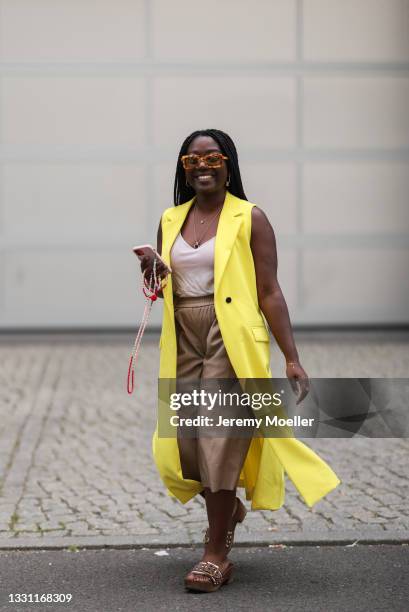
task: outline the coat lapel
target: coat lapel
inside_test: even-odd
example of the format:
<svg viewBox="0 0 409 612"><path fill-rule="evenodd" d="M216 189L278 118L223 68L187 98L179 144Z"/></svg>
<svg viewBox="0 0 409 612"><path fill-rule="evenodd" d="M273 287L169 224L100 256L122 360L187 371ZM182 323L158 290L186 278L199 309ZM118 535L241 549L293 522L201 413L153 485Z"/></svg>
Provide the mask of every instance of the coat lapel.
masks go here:
<svg viewBox="0 0 409 612"><path fill-rule="evenodd" d="M163 224L162 231L163 237L162 252L162 256L166 263L170 265L170 252L174 242L184 222L193 202L194 198L191 199L191 200L180 206L176 207L167 212L163 219Z"/></svg>
<svg viewBox="0 0 409 612"><path fill-rule="evenodd" d="M164 261L171 267L170 255L171 249L176 238L179 233L194 200L193 198L184 204L169 210L163 218L162 223L162 253L161 255ZM173 287L172 279L172 275L170 275L163 290L164 302L164 306L168 311L168 315L171 321L174 321Z"/></svg>
<svg viewBox="0 0 409 612"><path fill-rule="evenodd" d="M214 269L214 291L215 299L232 249L239 229L243 220L243 214L235 202L236 198L227 191L223 208L219 220L216 237L215 246Z"/></svg>

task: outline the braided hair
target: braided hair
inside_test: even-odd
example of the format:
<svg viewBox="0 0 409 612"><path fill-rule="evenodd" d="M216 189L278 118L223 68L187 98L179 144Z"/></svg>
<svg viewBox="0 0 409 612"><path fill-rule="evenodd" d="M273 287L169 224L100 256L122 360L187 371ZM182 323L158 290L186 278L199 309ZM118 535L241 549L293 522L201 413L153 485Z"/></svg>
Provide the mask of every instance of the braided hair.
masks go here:
<svg viewBox="0 0 409 612"><path fill-rule="evenodd" d="M188 148L191 142L198 136L208 136L214 139L218 144L223 154L230 158L226 161L230 177L229 192L241 199L247 200L243 187L240 173L236 148L230 136L224 132L216 129L197 130L192 133L184 140L179 153L176 170L174 185L174 202L176 206L190 200L194 197L195 193L194 189L186 183L186 179L185 172L180 157L187 154Z"/></svg>

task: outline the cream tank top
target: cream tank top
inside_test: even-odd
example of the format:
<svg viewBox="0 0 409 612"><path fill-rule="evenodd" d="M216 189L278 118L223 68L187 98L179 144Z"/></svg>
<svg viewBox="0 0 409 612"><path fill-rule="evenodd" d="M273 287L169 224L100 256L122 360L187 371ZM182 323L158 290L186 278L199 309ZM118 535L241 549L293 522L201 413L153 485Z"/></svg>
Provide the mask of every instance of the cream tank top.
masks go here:
<svg viewBox="0 0 409 612"><path fill-rule="evenodd" d="M173 290L176 295L180 297L189 297L213 294L214 290L214 258L215 236L202 244L196 249L190 245L184 240L183 236L179 233L172 247L170 255L170 263L172 270L172 278Z"/></svg>

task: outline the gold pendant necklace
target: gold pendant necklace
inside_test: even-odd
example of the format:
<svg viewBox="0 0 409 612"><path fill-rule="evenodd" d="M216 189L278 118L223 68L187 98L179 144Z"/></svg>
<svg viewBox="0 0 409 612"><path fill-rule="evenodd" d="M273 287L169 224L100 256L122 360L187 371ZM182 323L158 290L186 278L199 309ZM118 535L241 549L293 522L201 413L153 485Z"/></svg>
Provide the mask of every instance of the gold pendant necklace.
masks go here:
<svg viewBox="0 0 409 612"><path fill-rule="evenodd" d="M205 230L200 237L200 239L197 238L196 229L196 205L195 205L193 213L194 214L193 221L195 240L193 247L196 249L199 247L202 240L209 228L211 224L215 219L220 212L223 207L223 205L219 208L214 216L210 220L208 225L205 229ZM201 220L200 223L203 224L205 220Z"/></svg>

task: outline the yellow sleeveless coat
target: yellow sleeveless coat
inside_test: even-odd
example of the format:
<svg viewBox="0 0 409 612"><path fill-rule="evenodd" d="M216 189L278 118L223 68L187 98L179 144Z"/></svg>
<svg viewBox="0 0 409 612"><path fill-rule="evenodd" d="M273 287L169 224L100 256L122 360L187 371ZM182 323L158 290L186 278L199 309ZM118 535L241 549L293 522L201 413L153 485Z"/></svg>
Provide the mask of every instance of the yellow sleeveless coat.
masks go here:
<svg viewBox="0 0 409 612"><path fill-rule="evenodd" d="M214 269L214 302L216 315L227 353L238 378L271 378L269 332L258 304L255 269L250 245L252 204L233 195L227 191L216 234ZM285 488L284 474L288 475L307 505L311 507L341 482L335 473L320 457L304 444L294 438L253 438L240 476L239 485L245 488L247 499L252 501L252 510L263 509L278 510L284 502ZM201 483L183 478L176 438L160 438L156 427L152 442L153 454L160 475L169 493L185 503L202 490ZM170 275L163 291L164 301L163 323L160 341L160 378L176 378L177 348L173 302L172 280ZM170 251L193 202L193 198L184 204L166 209L162 216L162 257L170 266Z"/></svg>

